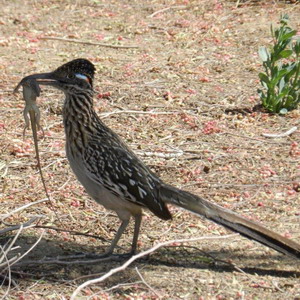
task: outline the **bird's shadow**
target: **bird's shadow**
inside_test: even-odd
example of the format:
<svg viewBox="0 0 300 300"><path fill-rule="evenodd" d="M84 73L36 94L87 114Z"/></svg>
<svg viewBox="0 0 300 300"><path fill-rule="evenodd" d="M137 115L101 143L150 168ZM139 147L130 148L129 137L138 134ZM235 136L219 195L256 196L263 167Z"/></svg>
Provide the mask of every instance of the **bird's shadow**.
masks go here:
<svg viewBox="0 0 300 300"><path fill-rule="evenodd" d="M254 274L262 276L272 276L286 278L300 278L299 263L291 258L283 255L277 254L268 257L252 254L246 251L241 254L238 250L235 256L234 250L218 250L214 251L205 249L205 252L195 247L190 247L178 246L176 247L167 247L161 248L150 254L137 260L123 272L122 278L127 277L132 278L132 270L133 266L148 266L159 269L161 267L175 268L174 273L177 268L181 268L207 270L220 273L227 272L233 272L239 270L236 266L228 262L236 259L236 263L242 271L248 274ZM36 247L29 252L17 265L12 268L12 276L15 281L27 279L42 279L50 282L71 281L80 281L93 278L125 263L128 257L120 257L115 256L101 260L95 263L93 258L84 260L76 258L69 259L67 258L79 252L86 253L103 253L107 246L82 245L72 241L65 241L62 239L50 239L42 238ZM25 253L32 245L37 237L25 235L19 238L16 244L20 248L10 252L11 257L17 253ZM52 261L62 257L66 258L68 264L60 264ZM0 238L0 244L3 245L8 238ZM279 265L284 265L286 270L280 270ZM118 276L113 280L118 282ZM288 267L291 271L286 271Z"/></svg>

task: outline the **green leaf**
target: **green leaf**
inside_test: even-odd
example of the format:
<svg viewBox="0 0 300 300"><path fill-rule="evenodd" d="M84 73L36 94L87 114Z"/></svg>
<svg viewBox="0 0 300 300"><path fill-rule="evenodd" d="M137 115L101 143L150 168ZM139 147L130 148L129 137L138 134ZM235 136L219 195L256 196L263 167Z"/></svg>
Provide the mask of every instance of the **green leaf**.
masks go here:
<svg viewBox="0 0 300 300"><path fill-rule="evenodd" d="M267 75L263 73L259 73L259 77L261 81L267 83L268 84L270 82L268 76Z"/></svg>
<svg viewBox="0 0 300 300"><path fill-rule="evenodd" d="M279 55L280 58L286 58L292 55L293 54L293 50L284 50L280 52Z"/></svg>
<svg viewBox="0 0 300 300"><path fill-rule="evenodd" d="M300 55L300 39L297 39L295 45L294 46L294 50L297 55Z"/></svg>
<svg viewBox="0 0 300 300"><path fill-rule="evenodd" d="M281 34L282 30L279 30L283 28L281 28L279 29L275 29L274 34L274 35L276 39L277 41L280 34Z"/></svg>
<svg viewBox="0 0 300 300"><path fill-rule="evenodd" d="M272 86L274 86L275 87L278 83L285 75L288 71L285 69L283 69L279 71L276 75L276 78L274 75L270 82Z"/></svg>
<svg viewBox="0 0 300 300"><path fill-rule="evenodd" d="M291 75L292 77L295 73L297 69L297 65L299 65L295 62L291 62L293 63L288 63L283 65L283 68L287 70L288 71L286 77L287 78L291 78ZM287 79L286 81L288 81Z"/></svg>
<svg viewBox="0 0 300 300"><path fill-rule="evenodd" d="M285 41L292 38L295 34L296 36L297 31L296 30L292 30L288 32L283 35L282 34L281 40L284 41Z"/></svg>
<svg viewBox="0 0 300 300"><path fill-rule="evenodd" d="M280 23L283 25L287 25L289 18L288 14L283 14L282 16L281 14Z"/></svg>
<svg viewBox="0 0 300 300"><path fill-rule="evenodd" d="M258 92L262 105L271 112L280 113L285 113L290 110L296 108L300 101L300 41L299 37L295 42L292 42L292 38L298 33L288 26L288 15L282 15L280 22L280 27L275 29L271 26L271 32L274 42L272 47L269 51L266 47L260 47L258 51L260 59L264 62L262 63L265 73L258 73L262 87L262 90L258 90Z"/></svg>
<svg viewBox="0 0 300 300"><path fill-rule="evenodd" d="M259 56L263 62L269 61L268 60L270 56L270 54L266 47L260 47L258 51Z"/></svg>
<svg viewBox="0 0 300 300"><path fill-rule="evenodd" d="M282 69L278 72L277 77L281 79L284 75L288 73L288 70L286 69Z"/></svg>
<svg viewBox="0 0 300 300"><path fill-rule="evenodd" d="M263 103L264 101L264 100L266 97L263 91L259 89L257 91L259 96L262 101Z"/></svg>
<svg viewBox="0 0 300 300"><path fill-rule="evenodd" d="M285 79L283 76L279 82L278 89L279 87L279 93L281 93L285 85Z"/></svg>
<svg viewBox="0 0 300 300"><path fill-rule="evenodd" d="M279 95L277 96L281 98L287 97L286 96L290 91L289 85L288 87L287 85L283 87Z"/></svg>
<svg viewBox="0 0 300 300"><path fill-rule="evenodd" d="M274 31L272 23L270 27L271 35L274 39Z"/></svg>

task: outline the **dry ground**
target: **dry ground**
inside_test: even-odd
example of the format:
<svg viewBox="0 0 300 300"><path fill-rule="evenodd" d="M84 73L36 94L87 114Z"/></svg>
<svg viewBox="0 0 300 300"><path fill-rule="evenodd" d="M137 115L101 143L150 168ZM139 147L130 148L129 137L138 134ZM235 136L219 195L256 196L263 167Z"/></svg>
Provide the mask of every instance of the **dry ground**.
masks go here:
<svg viewBox="0 0 300 300"><path fill-rule="evenodd" d="M0 15L0 154L0 196L2 216L21 206L46 198L37 171L31 131L27 131L23 141L22 134L24 124L22 113L24 103L20 96L12 95L12 90L22 77L31 73L48 71L71 59L82 57L90 59L97 66L95 108L108 125L121 135L128 144L166 181L195 193L257 221L300 243L300 163L299 129L290 136L276 139L265 138L262 134L267 132L282 133L294 126L299 126L299 109L284 116L267 114L256 106L259 102L256 91L259 86L257 73L262 69L257 54L258 46L270 44L270 23L276 24L281 13L289 13L292 27L300 29L300 5L278 1L227 1L223 0L117 1L58 1L53 0L29 1L2 0ZM33 261L31 265L24 264L12 269L12 283L7 299L68 299L77 286L88 279L95 278L120 265L123 261L112 261L95 264L81 264L61 265L37 262L46 256L71 255L78 252L101 253L115 234L119 222L115 216L90 200L74 177L65 158L63 128L61 114L63 96L54 90L45 89L39 99L45 137L40 136L39 144L43 169L59 222L50 206L45 203L39 203L12 215L6 222L20 224L37 215L43 216L38 225L57 227L102 237L108 242L89 236L81 236L49 229L34 228L23 230L16 244L21 247L9 253L24 253L38 238L44 230L44 235L36 247L22 261ZM200 241L161 249L101 283L84 289L80 299L300 299L300 263L239 236L224 239ZM229 233L223 228L176 208L171 208L174 216L173 222L163 222L146 211L140 237L140 248L144 250L159 242L177 239L207 236L222 236ZM44 37L57 37L123 46L136 46L139 48L112 48L48 39ZM130 248L131 227L120 243L124 249ZM2 282L2 296L8 289L8 279ZM2 244L16 232L2 236ZM142 282L138 270L148 285Z"/></svg>

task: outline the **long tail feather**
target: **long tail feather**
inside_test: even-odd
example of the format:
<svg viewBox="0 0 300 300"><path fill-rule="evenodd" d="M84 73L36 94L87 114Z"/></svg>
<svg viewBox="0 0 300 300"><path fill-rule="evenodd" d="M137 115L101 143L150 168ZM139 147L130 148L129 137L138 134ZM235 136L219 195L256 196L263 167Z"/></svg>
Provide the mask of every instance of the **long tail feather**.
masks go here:
<svg viewBox="0 0 300 300"><path fill-rule="evenodd" d="M163 185L160 190L160 194L161 198L165 203L169 203L183 208L196 214L200 215L221 225L248 238L259 242L284 254L291 255L300 259L300 245L295 242L280 235L264 227L256 222L251 221L231 211L212 203L186 191L181 190L169 185Z"/></svg>

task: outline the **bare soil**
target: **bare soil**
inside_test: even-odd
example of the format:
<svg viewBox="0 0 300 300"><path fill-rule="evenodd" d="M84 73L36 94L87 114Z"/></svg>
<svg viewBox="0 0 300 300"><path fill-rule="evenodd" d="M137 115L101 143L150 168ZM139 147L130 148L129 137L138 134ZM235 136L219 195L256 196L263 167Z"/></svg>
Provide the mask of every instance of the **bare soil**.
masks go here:
<svg viewBox="0 0 300 300"><path fill-rule="evenodd" d="M280 1L184 1L97 1L58 1L52 0L30 1L14 1L2 0L0 15L0 186L1 216L5 215L22 206L46 198L37 169L31 131L27 130L23 140L24 121L22 114L24 103L20 95L13 95L12 90L23 76L39 72L47 72L74 58L83 57L91 60L97 66L95 108L106 123L118 133L145 162L167 182L190 191L252 219L300 243L300 129L289 136L273 139L264 137L263 133L282 133L299 124L300 110L295 110L284 116L269 114L260 107L257 90L260 86L258 74L262 69L257 53L259 46L271 44L270 23L277 25L281 13L289 13L292 28L300 29L300 4ZM77 286L88 279L96 278L125 262L127 258L97 263L60 265L45 262L45 256L55 259L61 255L68 256L78 253L102 253L112 239L119 224L117 217L89 199L69 168L64 151L64 136L61 113L63 95L53 89L44 89L38 101L45 135L40 134L39 145L43 170L58 220L51 206L44 201L15 213L4 221L10 224L20 224L36 216L42 216L38 224L84 233L86 236L52 229L34 228L22 230L10 255L24 253L44 234L37 246L9 273L2 273L13 279L12 286L8 286L9 279L3 279L1 294L8 293L7 299L68 299ZM104 281L84 289L77 299L300 299L300 262L234 234L228 238L172 245L158 250ZM164 222L145 211L139 242L140 250L145 250L158 243L170 240L206 236L221 237L230 233L225 229L172 206L173 222ZM70 39L121 46L137 46L134 48L115 48L56 40L48 37ZM125 252L131 247L132 225L121 241L119 252ZM1 245L17 233L13 231L1 236ZM1 229L8 227L3 223Z"/></svg>

